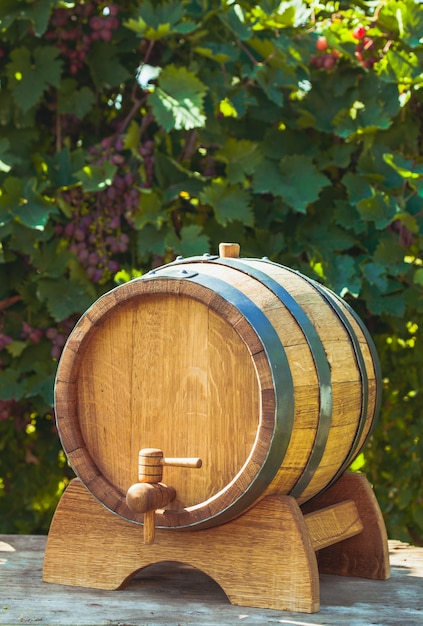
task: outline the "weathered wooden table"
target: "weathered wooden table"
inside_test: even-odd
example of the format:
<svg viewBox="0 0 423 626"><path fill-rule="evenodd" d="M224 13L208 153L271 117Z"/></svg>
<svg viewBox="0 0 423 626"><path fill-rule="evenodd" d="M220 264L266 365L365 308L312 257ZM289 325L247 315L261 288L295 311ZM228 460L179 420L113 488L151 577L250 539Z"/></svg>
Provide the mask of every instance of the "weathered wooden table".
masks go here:
<svg viewBox="0 0 423 626"><path fill-rule="evenodd" d="M122 590L108 591L53 585L42 582L42 567L46 538L38 536L0 535L0 625L40 624L47 626L146 626L152 624L171 626L200 625L218 626L240 624L332 625L358 626L423 625L423 548L417 548L395 541L390 541L391 578L386 581L377 581L321 575L321 608L319 614L306 614L247 608L230 605L224 593L217 584L201 572L182 565L162 564L148 567Z"/></svg>

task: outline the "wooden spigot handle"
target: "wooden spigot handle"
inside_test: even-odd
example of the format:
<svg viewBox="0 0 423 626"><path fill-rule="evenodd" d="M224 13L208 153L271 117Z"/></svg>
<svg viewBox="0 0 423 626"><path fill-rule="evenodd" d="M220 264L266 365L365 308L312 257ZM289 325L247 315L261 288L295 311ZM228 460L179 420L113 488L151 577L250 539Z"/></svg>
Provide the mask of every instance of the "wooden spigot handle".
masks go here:
<svg viewBox="0 0 423 626"><path fill-rule="evenodd" d="M154 448L146 448L139 451L139 463L138 478L139 482L157 483L161 482L163 474L162 466L173 466L191 468L200 468L202 464L201 458L164 458L162 450Z"/></svg>
<svg viewBox="0 0 423 626"><path fill-rule="evenodd" d="M169 466L191 468L201 468L202 464L202 460L198 458L162 458L160 462L161 466Z"/></svg>
<svg viewBox="0 0 423 626"><path fill-rule="evenodd" d="M126 497L127 506L134 512L144 514L144 543L153 543L155 534L155 513L156 509L162 508L175 499L176 495L175 489L162 483L163 470L163 466L173 466L191 468L199 468L203 465L201 459L197 458L164 458L162 450L154 448L146 448L139 451L139 482L131 486L128 490Z"/></svg>

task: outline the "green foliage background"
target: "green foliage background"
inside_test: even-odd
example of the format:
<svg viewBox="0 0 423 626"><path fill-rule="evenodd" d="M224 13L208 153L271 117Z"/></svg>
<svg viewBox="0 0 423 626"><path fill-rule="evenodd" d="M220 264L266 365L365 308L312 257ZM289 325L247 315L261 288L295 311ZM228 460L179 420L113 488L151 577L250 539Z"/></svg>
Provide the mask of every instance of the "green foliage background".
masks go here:
<svg viewBox="0 0 423 626"><path fill-rule="evenodd" d="M266 256L318 279L346 299L363 318L377 345L384 375L384 396L380 422L365 452L354 465L365 470L374 486L391 537L423 543L423 412L419 375L423 365L422 339L423 319L423 157L422 153L423 109L423 10L420 1L328 2L227 0L123 1L1 0L0 17L0 532L46 533L53 509L71 474L59 443L53 419L53 384L60 348L76 320L101 293L153 266L172 260L177 254L188 256L216 251L219 241L239 241L243 256ZM353 35L359 25L365 28L366 38ZM316 41L325 36L323 50L316 50Z"/></svg>

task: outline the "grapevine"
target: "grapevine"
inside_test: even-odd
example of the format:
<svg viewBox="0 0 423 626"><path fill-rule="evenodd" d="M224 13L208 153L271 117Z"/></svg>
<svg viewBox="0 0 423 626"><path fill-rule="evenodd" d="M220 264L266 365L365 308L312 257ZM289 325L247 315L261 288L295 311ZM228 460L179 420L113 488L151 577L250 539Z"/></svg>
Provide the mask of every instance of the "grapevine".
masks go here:
<svg viewBox="0 0 423 626"><path fill-rule="evenodd" d="M374 446L364 454L383 508L389 512L391 533L423 538L423 520L421 515L422 395L418 390L422 351L410 344L406 322L413 324L413 342L421 342L423 266L422 253L423 176L422 131L423 6L418 0L344 3L306 2L274 3L131 0L18 1L0 2L0 387L0 503L7 514L3 532L47 531L48 519L41 519L35 505L48 500L45 476L53 477L48 491L56 495L65 473L52 420L53 390L58 358L78 318L97 298L120 282L175 257L216 253L220 241L237 240L245 257L267 257L319 280L348 299L369 327L380 350L386 395L381 426L374 430ZM42 477L32 475L36 458L43 469ZM413 451L411 461L402 451Z"/></svg>

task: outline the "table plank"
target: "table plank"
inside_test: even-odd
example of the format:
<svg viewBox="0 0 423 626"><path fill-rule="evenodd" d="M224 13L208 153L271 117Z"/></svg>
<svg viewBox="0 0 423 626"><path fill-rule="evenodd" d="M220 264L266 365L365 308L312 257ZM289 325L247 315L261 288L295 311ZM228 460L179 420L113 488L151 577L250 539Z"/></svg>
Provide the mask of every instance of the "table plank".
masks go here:
<svg viewBox="0 0 423 626"><path fill-rule="evenodd" d="M394 541L389 542L392 576L388 581L378 581L321 575L321 612L312 615L232 606L219 586L203 573L183 565L163 563L147 568L123 590L109 591L54 585L42 582L42 568L46 537L40 536L0 535L0 624L11 626L26 624L42 624L48 626L144 626L161 624L167 626L201 625L216 626L239 624L281 624L305 626L316 624L327 626L344 624L350 626L395 626L402 622L408 626L423 624L423 549Z"/></svg>

